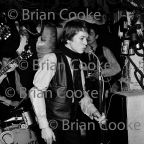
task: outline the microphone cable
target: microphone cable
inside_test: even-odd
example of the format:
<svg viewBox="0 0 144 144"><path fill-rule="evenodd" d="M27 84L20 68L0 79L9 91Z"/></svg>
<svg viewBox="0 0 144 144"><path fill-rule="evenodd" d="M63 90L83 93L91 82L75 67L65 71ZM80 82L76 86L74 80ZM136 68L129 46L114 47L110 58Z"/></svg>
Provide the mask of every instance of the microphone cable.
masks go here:
<svg viewBox="0 0 144 144"><path fill-rule="evenodd" d="M102 82L102 87L103 88L99 87L99 90L100 94L99 95L101 99L99 100L101 100L99 104L100 111L102 112L103 110L101 104L103 104L104 98L104 79L101 72L102 69L99 58L97 56L93 51L92 48L89 52L89 54L91 54L95 57L97 61L98 71L98 77L99 83L100 87L101 85Z"/></svg>

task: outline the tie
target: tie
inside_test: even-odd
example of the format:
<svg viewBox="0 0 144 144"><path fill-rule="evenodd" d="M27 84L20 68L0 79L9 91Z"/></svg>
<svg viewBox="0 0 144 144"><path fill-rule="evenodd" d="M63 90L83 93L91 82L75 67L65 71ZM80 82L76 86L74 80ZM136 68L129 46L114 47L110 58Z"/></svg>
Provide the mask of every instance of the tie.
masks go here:
<svg viewBox="0 0 144 144"><path fill-rule="evenodd" d="M73 76L73 83L74 89L77 95L78 95L83 92L82 84L81 75L81 71L80 60L78 59L73 59L72 62Z"/></svg>

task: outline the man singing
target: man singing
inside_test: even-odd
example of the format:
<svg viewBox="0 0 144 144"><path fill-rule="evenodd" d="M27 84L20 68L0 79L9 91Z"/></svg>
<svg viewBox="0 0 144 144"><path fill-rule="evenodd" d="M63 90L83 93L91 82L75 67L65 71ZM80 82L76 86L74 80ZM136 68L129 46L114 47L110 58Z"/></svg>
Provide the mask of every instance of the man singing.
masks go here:
<svg viewBox="0 0 144 144"><path fill-rule="evenodd" d="M78 108L80 104L80 106L82 111L88 116L92 119L94 119L101 123L105 121L105 116L100 114L93 104L91 99L88 94L85 90L85 79L83 70L80 65L82 64L81 58L81 54L85 51L87 43L88 33L87 25L85 21L76 19L74 20L68 21L64 27L62 40L62 44L58 50L49 53L44 56L39 62L39 68L35 75L33 82L34 86L30 91L30 96L35 112L39 126L41 130L41 135L47 144L52 144L52 142L59 144L63 143L64 144L80 144L80 134L79 130L75 127L76 128L70 128L64 131L63 126L65 122L69 121L69 123L76 121Z"/></svg>

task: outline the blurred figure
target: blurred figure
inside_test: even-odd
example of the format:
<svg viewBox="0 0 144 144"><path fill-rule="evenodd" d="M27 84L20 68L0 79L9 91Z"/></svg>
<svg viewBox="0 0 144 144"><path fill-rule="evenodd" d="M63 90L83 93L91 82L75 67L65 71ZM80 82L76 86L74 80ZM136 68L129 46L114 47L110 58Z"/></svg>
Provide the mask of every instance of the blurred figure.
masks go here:
<svg viewBox="0 0 144 144"><path fill-rule="evenodd" d="M55 25L50 23L43 23L41 26L40 23L37 27L37 30L40 35L39 35L36 45L36 50L38 58L39 59L43 58L45 55L54 51L56 47L57 43L57 31Z"/></svg>

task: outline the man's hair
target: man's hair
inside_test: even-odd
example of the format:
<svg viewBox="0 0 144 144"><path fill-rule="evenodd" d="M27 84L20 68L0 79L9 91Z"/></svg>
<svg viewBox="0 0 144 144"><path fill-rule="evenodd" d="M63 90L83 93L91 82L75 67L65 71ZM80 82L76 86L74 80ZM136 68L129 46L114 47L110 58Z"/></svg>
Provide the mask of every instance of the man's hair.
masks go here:
<svg viewBox="0 0 144 144"><path fill-rule="evenodd" d="M41 34L42 36L42 32L43 33L45 28L49 30L52 35L51 36L51 40L50 43L51 41L51 45L52 43L54 47L51 48L54 49L55 49L57 44L57 31L56 27L53 23L45 22L42 24L41 30L40 36ZM40 24L37 26L41 26Z"/></svg>
<svg viewBox="0 0 144 144"><path fill-rule="evenodd" d="M95 33L95 35L99 34L100 32L98 28L97 24L88 23L88 24L89 33L91 29L93 29Z"/></svg>
<svg viewBox="0 0 144 144"><path fill-rule="evenodd" d="M67 42L67 40L72 40L72 39L79 31L83 31L88 32L87 22L83 20L77 19L69 21L65 24L63 31L62 41L65 45Z"/></svg>

